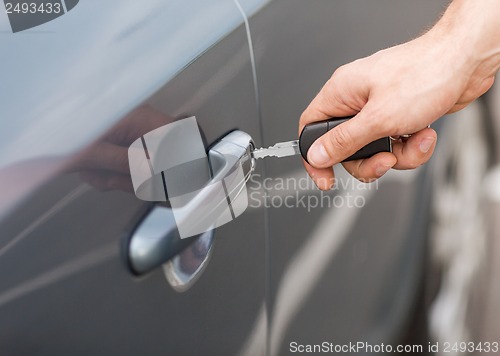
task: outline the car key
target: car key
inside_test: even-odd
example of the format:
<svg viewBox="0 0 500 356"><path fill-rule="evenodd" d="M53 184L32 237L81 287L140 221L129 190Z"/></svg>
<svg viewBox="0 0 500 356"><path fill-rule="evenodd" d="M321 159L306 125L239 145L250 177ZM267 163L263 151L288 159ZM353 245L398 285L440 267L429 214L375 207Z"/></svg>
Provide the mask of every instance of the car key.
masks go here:
<svg viewBox="0 0 500 356"><path fill-rule="evenodd" d="M309 124L304 127L300 135L299 140L295 140L284 142L280 142L267 148L259 148L252 151L252 158L276 157L280 158L283 157L301 154L305 161L308 162L307 157L308 150L317 139L338 125L352 118L352 117L332 118L327 120ZM384 137L373 142L363 147L358 151L343 161L343 162L371 157L377 153L382 152L392 152L392 140L388 137Z"/></svg>

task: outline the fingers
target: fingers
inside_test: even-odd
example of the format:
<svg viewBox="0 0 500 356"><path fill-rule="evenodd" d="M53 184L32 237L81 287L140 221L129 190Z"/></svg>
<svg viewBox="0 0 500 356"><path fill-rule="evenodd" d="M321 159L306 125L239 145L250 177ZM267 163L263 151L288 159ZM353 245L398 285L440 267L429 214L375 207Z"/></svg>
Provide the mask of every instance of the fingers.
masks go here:
<svg viewBox="0 0 500 356"><path fill-rule="evenodd" d="M344 168L353 176L359 180L363 182L371 182L381 177L388 171L397 164L397 159L395 155L389 152L381 152L369 158L360 160L345 162L343 164Z"/></svg>
<svg viewBox="0 0 500 356"><path fill-rule="evenodd" d="M338 68L332 76L302 114L299 123L299 135L305 125L313 122L325 120L334 117L343 117L357 114L363 107L366 103L368 99L368 89L361 70L360 70L353 63ZM314 167L308 164L304 160L304 165L307 171L318 187L323 190L327 190L332 188L334 184L334 173L332 167L334 164ZM356 95L351 95L351 93L356 93Z"/></svg>
<svg viewBox="0 0 500 356"><path fill-rule="evenodd" d="M393 154L397 157L397 162L394 167L396 169L403 170L416 168L427 162L433 154L437 140L437 134L432 128L426 128L414 134L405 142L397 142L393 143Z"/></svg>
<svg viewBox="0 0 500 356"><path fill-rule="evenodd" d="M308 162L313 166L317 168L323 168L330 167L352 155L364 146L383 136L385 132L384 125L378 120L370 116L368 104L360 113L353 118L337 126L315 141L308 152Z"/></svg>
<svg viewBox="0 0 500 356"><path fill-rule="evenodd" d="M301 116L299 123L299 135L305 125L313 122L325 120L334 117L341 117L355 115L363 108L368 100L369 92L368 88L366 84L366 80L356 64L355 66L356 61L338 68L316 96L311 102Z"/></svg>
<svg viewBox="0 0 500 356"><path fill-rule="evenodd" d="M402 170L417 168L427 162L431 157L434 151L437 140L437 134L433 129L427 128L414 134L405 142L393 142L393 153L385 152L379 153L367 159L352 161L343 163L344 168L353 176L363 182L370 182L379 178L392 168Z"/></svg>
<svg viewBox="0 0 500 356"><path fill-rule="evenodd" d="M306 170L311 178L319 189L324 190L329 190L333 188L335 182L334 175L333 167L321 169L315 168L311 166L304 161L304 165Z"/></svg>
<svg viewBox="0 0 500 356"><path fill-rule="evenodd" d="M362 121L358 116L338 126L317 140L309 150L308 159L311 165L306 165L306 169L319 188L324 190L333 188L333 171L330 167L348 157L367 144L377 139L382 132L377 133ZM427 162L433 154L437 139L437 134L433 129L427 128L413 134L406 142L393 142L393 153L383 152L366 159L342 163L349 173L361 181L369 182L379 178L392 168L399 169L414 169ZM319 156L316 152L310 152L314 149L320 150Z"/></svg>
<svg viewBox="0 0 500 356"><path fill-rule="evenodd" d="M489 77L485 79L478 81L474 81L473 83L469 83L468 88L461 96L457 102L447 113L449 114L457 112L463 109L479 97L486 93L493 85L495 81L495 77Z"/></svg>

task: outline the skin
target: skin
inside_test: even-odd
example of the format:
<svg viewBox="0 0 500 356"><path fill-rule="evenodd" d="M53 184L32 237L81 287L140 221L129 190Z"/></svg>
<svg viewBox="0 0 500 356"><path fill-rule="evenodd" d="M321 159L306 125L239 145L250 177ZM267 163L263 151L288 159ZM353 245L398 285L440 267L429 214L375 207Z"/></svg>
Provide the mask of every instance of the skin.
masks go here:
<svg viewBox="0 0 500 356"><path fill-rule="evenodd" d="M450 5L444 15L433 28L423 35L409 42L381 51L338 68L303 113L299 123L299 133L306 124L334 117L357 115L350 120L338 126L317 140L309 150L308 157L310 165L304 162L305 168L320 189L327 190L334 187L334 173L332 167L367 144L381 137L413 134L406 142L394 142L392 153L384 152L367 159L343 163L346 170L359 180L367 182L377 179L391 169L414 169L428 161L432 155L437 141L436 131L426 127L446 114L455 112L462 109L491 88L500 64L500 0L455 0Z"/></svg>

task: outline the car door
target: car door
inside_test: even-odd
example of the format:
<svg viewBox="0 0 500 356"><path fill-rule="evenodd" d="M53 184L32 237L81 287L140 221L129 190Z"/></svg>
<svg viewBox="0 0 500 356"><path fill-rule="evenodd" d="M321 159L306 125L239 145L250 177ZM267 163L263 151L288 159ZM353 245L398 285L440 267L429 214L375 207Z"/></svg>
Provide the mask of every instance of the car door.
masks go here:
<svg viewBox="0 0 500 356"><path fill-rule="evenodd" d="M150 226L157 204L138 199L132 189L125 152L130 144L152 130L189 116L195 116L206 150L230 132L238 128L260 142L260 127L249 44L244 23L244 10L254 6L248 2L218 1L161 1L135 2L86 0L64 16L20 35L5 34L2 38L4 75L2 95L3 125L1 164L2 196L0 250L0 306L2 313L0 324L0 353L21 355L88 354L160 355L235 354L241 351L262 354L266 352L266 321L267 243L265 210L253 209L210 232L214 236L198 245L188 239L171 257L181 256L178 262L134 273L130 265L130 239L142 228L168 229L168 220ZM174 156L189 148L180 143L174 150L160 154Z"/></svg>

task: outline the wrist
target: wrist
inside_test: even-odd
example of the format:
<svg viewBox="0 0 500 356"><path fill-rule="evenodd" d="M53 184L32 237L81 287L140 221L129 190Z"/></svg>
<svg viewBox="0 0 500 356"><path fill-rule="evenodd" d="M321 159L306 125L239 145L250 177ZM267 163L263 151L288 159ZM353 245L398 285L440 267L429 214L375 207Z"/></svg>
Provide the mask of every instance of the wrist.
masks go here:
<svg viewBox="0 0 500 356"><path fill-rule="evenodd" d="M500 17L500 8L498 0L454 0L439 21L427 34L435 41L442 42L445 46L444 50L449 51L451 55L456 57L456 65L461 65L472 73L476 72L479 67L485 77L494 76L500 67L500 24L498 20Z"/></svg>

